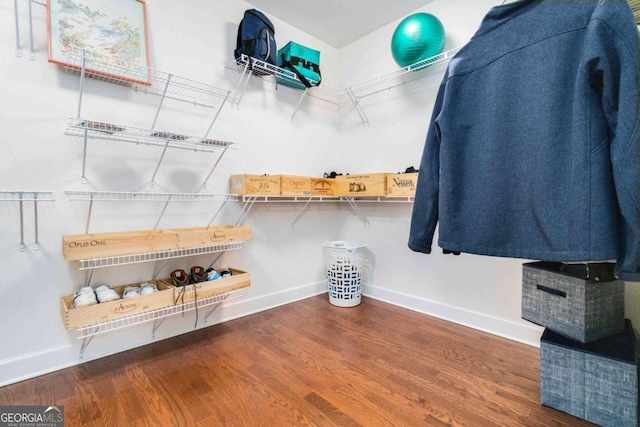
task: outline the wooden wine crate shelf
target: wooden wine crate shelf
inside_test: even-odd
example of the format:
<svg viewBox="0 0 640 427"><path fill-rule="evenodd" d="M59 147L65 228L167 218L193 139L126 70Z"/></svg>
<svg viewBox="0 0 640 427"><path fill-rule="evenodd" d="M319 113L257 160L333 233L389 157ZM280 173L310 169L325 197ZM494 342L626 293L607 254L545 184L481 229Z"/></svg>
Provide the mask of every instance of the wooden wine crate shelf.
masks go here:
<svg viewBox="0 0 640 427"><path fill-rule="evenodd" d="M217 296L227 295L251 285L250 273L233 268L226 268L231 271L233 275L211 281L207 281L182 287L175 287L170 284L171 279L157 280L148 280L147 283L154 283L157 287L159 292L80 307L73 307L73 295L66 295L61 298L63 315L66 329L82 329L92 326L100 325L104 328L125 318L140 318L147 322L146 313L157 319L170 315L186 304L195 302L199 305ZM121 295L126 286L139 286L140 282L133 284L112 287Z"/></svg>
<svg viewBox="0 0 640 427"><path fill-rule="evenodd" d="M415 196L418 176L417 172L413 173L386 174L386 195L391 197L400 196Z"/></svg>
<svg viewBox="0 0 640 427"><path fill-rule="evenodd" d="M63 236L63 253L65 260L70 261L148 253L230 243L243 242L251 239L251 229L247 227L227 226L212 226L210 227L202 227L174 229L81 234Z"/></svg>
<svg viewBox="0 0 640 427"><path fill-rule="evenodd" d="M67 295L62 297L62 306L65 324L66 329L73 329L85 326L114 320L123 317L165 307L171 306L175 304L175 288L172 286L162 281L151 280L146 282L157 285L158 292L134 297L106 302L80 307L73 307L73 295ZM139 286L139 282L134 284L118 286L113 287L121 296L126 286Z"/></svg>
<svg viewBox="0 0 640 427"><path fill-rule="evenodd" d="M340 196L359 197L364 196L386 196L386 177L387 173L369 173L367 174L342 175L335 177L337 188L337 195Z"/></svg>
<svg viewBox="0 0 640 427"><path fill-rule="evenodd" d="M280 195L281 187L281 176L279 175L274 176L262 175L241 174L239 175L232 175L230 178L230 190L231 194L237 194L244 195L248 194L255 195Z"/></svg>
<svg viewBox="0 0 640 427"><path fill-rule="evenodd" d="M174 287L176 304L186 303L200 299L207 298L217 295L235 291L250 286L251 282L250 277L250 273L240 270L232 268L226 268L232 272L232 275L220 279L202 282L181 287ZM171 283L171 279L163 279L164 282Z"/></svg>
<svg viewBox="0 0 640 427"><path fill-rule="evenodd" d="M281 175L280 195L285 196L308 196L312 195L311 188L311 177L303 176L285 175Z"/></svg>

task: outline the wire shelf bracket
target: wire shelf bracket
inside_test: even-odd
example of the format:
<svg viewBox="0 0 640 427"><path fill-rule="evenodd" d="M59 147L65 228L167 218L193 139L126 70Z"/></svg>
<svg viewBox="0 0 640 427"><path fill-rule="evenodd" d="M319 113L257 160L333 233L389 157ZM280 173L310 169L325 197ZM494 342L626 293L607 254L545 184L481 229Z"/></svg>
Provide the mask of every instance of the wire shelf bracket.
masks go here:
<svg viewBox="0 0 640 427"><path fill-rule="evenodd" d="M116 139L131 142L162 146L163 150L151 180L151 187L155 185L155 177L169 147L194 149L196 151L211 151L204 148L223 147L223 154L230 143L210 139L209 135L227 100L238 98L235 94L229 91L123 60L76 47L73 47L67 56L64 69L69 72L80 75L77 114L67 129L67 133L79 135L84 138L82 183L87 184L86 171L87 140L90 136L106 139ZM82 119L82 105L85 82L87 77L129 87L136 92L155 95L160 98L150 129L142 129ZM155 126L166 99L171 99L194 105L215 109L212 119L203 137L195 137L165 132L157 132Z"/></svg>
<svg viewBox="0 0 640 427"><path fill-rule="evenodd" d="M302 105L305 98L315 98L339 108L346 104L349 100L337 90L324 86L314 86L308 89L304 85L293 72L273 65L261 60L242 54L237 60L235 64L235 69L241 74L236 89L236 96L232 101L233 107L238 108L246 90L249 81L252 75L271 82L280 83L285 82L289 85L303 89L302 93L294 108L291 117L291 122ZM309 80L312 85L317 83L315 80Z"/></svg>
<svg viewBox="0 0 640 427"><path fill-rule="evenodd" d="M93 269L148 262L161 261L178 258L209 254L242 249L245 241L238 241L236 242L174 249L143 253L84 259L79 260L79 270L93 270Z"/></svg>
<svg viewBox="0 0 640 427"><path fill-rule="evenodd" d="M159 96L161 105L167 98L190 104L211 108L215 108L229 98L235 98L231 91L137 64L123 59L100 54L96 52L77 47L72 47L66 58L65 70L71 73L107 82L129 87L136 92Z"/></svg>
<svg viewBox="0 0 640 427"><path fill-rule="evenodd" d="M205 187L208 180L219 163L226 151L233 143L224 141L163 131L157 131L110 123L82 118L70 118L65 134L83 137L82 183L87 183L86 173L87 139L115 140L144 145L164 147L151 181L152 187L159 168L163 160L168 148L208 153L221 152L204 182L203 187Z"/></svg>
<svg viewBox="0 0 640 427"><path fill-rule="evenodd" d="M457 47L417 62L401 69L355 85L345 88L341 93L349 98L364 125L367 126L369 122L365 114L360 103L361 99L398 87L428 76L442 73L451 59L462 47Z"/></svg>
<svg viewBox="0 0 640 427"><path fill-rule="evenodd" d="M19 202L20 231L20 239L19 248L20 252L26 251L27 247L24 240L24 202L33 202L34 210L34 236L35 234L33 250L37 251L40 250L40 244L38 234L38 202L51 201L55 201L54 194L52 191L36 191L14 190L0 190L0 201Z"/></svg>
<svg viewBox="0 0 640 427"><path fill-rule="evenodd" d="M15 53L17 57L21 57L22 56L22 52L20 40L19 18L18 1L19 0L14 0L14 7L15 29L15 36L16 40Z"/></svg>
<svg viewBox="0 0 640 427"><path fill-rule="evenodd" d="M368 227L370 223L366 217L362 212L358 204L363 203L411 203L415 200L413 196L388 196L351 197L339 196L273 196L243 195L241 200L244 204L238 219L235 225L243 225L256 203L303 203L303 207L293 221L291 227L293 228L309 207L311 203L347 203L356 216L360 219L365 227Z"/></svg>
<svg viewBox="0 0 640 427"><path fill-rule="evenodd" d="M89 204L85 234L89 233L94 201L141 201L164 202L162 209L153 229L157 230L170 201L204 201L223 202L210 221L208 227L209 227L229 200L238 200L238 196L225 194L203 193L149 193L96 191L66 191L65 193L71 201L89 201ZM155 261L164 261L154 276L154 281L168 260L176 258L217 253L221 256L224 251L242 249L244 241L235 242L201 246L172 249L153 252L84 259L79 260L79 270L88 270L85 286L90 286L95 268L99 268Z"/></svg>
<svg viewBox="0 0 640 427"><path fill-rule="evenodd" d="M222 202L221 206L211 220L209 226L211 225L221 210L228 201L237 201L240 197L228 194L206 193L170 193L140 192L121 192L99 191L65 191L65 195L72 201L89 201L87 220L84 234L88 234L91 222L91 218L95 201L111 201L164 202L162 210L156 222L154 229L157 229L169 203L172 202Z"/></svg>
<svg viewBox="0 0 640 427"><path fill-rule="evenodd" d="M107 321L76 328L78 335L78 339L82 340L79 356L79 360L83 360L85 352L95 336L118 330L143 324L153 322L152 333L153 339L166 318L199 310L202 308L210 308L204 319L205 324L211 314L225 301L241 296L241 290L236 290L199 299L190 302L178 304L162 308L151 310L136 314L130 315Z"/></svg>
<svg viewBox="0 0 640 427"><path fill-rule="evenodd" d="M33 27L33 18L32 3L42 6L47 6L46 3L40 1L34 0L28 0L28 14L29 46L29 59L33 61L36 59L35 54L34 46ZM14 0L15 33L16 37L16 41L15 54L18 57L22 57L22 48L20 40L20 31L18 3L18 0Z"/></svg>
<svg viewBox="0 0 640 427"><path fill-rule="evenodd" d="M363 126L368 126L369 122L368 118L361 105L359 99L355 94L353 88L346 88L345 92L349 98L352 103L354 108L359 116L362 122Z"/></svg>

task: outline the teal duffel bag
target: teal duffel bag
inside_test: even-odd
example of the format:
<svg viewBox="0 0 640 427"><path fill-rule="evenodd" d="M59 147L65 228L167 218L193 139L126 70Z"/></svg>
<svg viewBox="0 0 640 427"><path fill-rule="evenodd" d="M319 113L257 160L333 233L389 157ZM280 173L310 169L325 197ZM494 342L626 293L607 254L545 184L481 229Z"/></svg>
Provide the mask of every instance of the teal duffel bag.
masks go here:
<svg viewBox="0 0 640 427"><path fill-rule="evenodd" d="M302 89L308 88L320 85L321 81L320 64L320 52L291 41L278 51L278 66L285 70L293 72L297 79L288 78L278 75L277 79L278 83L297 88Z"/></svg>

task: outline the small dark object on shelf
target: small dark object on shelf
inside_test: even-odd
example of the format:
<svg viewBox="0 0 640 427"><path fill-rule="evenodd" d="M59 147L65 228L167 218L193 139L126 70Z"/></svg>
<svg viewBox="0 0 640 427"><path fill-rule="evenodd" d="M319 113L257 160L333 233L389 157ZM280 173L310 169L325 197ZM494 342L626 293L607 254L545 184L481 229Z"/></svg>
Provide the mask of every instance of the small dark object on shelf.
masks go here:
<svg viewBox="0 0 640 427"><path fill-rule="evenodd" d="M404 172L398 172L399 174L414 173L418 173L419 171L419 170L412 166L411 166L407 168L406 169Z"/></svg>
<svg viewBox="0 0 640 427"><path fill-rule="evenodd" d="M324 172L326 173L323 174L324 178L337 178L335 177L340 176L344 175L342 173L338 173L334 171L333 171L329 173ZM348 176L350 174L348 173L344 174Z"/></svg>

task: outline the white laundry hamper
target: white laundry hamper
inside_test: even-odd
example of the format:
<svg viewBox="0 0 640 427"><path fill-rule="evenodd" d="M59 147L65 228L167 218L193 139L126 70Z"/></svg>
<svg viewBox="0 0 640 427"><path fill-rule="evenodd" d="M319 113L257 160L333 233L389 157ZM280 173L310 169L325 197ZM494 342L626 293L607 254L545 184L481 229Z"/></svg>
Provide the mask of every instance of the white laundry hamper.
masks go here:
<svg viewBox="0 0 640 427"><path fill-rule="evenodd" d="M359 305L361 301L363 281L365 274L367 262L364 249L367 245L361 242L347 241L332 241L324 243L325 253L325 263L327 274L328 290L329 300L331 304L341 307L353 307Z"/></svg>

